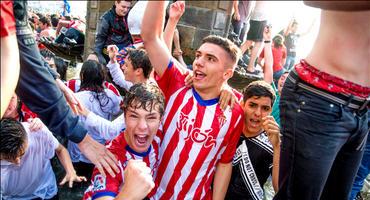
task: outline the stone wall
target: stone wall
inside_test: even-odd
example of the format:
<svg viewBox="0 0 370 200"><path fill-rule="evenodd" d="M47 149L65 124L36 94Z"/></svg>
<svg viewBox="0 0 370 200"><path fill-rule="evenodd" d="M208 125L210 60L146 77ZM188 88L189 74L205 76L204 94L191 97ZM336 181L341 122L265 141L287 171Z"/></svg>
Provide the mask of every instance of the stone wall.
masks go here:
<svg viewBox="0 0 370 200"><path fill-rule="evenodd" d="M184 57L187 62L193 59L192 55L194 55L194 50L198 48L203 38L208 35L213 34L220 35L226 37L227 35L230 24L231 18L230 14L232 9L232 1L186 1L186 11L182 17L178 25L178 29L181 37L181 46L184 53ZM97 24L101 15L106 11L110 9L114 3L114 1L100 1L95 0L87 2L87 26L85 43L84 58L91 52L95 42L95 35L97 27Z"/></svg>

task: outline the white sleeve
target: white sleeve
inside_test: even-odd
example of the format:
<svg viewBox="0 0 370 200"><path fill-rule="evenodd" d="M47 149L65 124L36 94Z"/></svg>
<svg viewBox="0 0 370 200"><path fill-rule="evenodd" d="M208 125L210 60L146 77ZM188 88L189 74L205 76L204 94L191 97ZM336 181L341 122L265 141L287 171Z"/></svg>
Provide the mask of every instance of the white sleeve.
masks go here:
<svg viewBox="0 0 370 200"><path fill-rule="evenodd" d="M115 63L110 63L110 61L107 65L107 67L109 70L114 82L121 87L127 89L125 90L129 90L133 83L125 80L125 77L117 62Z"/></svg>
<svg viewBox="0 0 370 200"><path fill-rule="evenodd" d="M116 95L115 93L108 89L105 90L105 91L107 95L112 101L112 109L110 113L112 113L115 117L121 110L121 109L120 105L123 99L122 98L120 95Z"/></svg>
<svg viewBox="0 0 370 200"><path fill-rule="evenodd" d="M124 114L123 114L118 117L113 121L109 121L99 116L98 116L92 112L90 112L86 118L86 120L84 124L84 126L87 130L91 132L94 131L101 134L99 135L104 138L106 140L111 140L115 138L124 128L125 130Z"/></svg>
<svg viewBox="0 0 370 200"><path fill-rule="evenodd" d="M49 159L53 158L55 154L55 151L58 147L60 143L59 142L45 125L38 133L30 133L33 134L39 134L44 144L45 145L43 145L46 158Z"/></svg>

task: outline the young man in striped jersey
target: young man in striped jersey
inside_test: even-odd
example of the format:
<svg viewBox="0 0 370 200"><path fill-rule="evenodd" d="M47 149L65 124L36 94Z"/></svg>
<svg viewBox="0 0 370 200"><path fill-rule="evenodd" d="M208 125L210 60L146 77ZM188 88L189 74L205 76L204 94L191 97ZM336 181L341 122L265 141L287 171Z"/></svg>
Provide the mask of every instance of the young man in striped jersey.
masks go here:
<svg viewBox="0 0 370 200"><path fill-rule="evenodd" d="M241 107L237 105L231 110L228 106L224 111L220 107L218 101L222 88L233 74L234 68L240 56L240 49L227 39L217 36L209 36L204 39L203 43L196 52L193 68L194 75L192 88L185 87L186 70L182 69L179 64L171 55L162 38L162 34L165 9L165 1L149 1L143 18L141 36L158 79L158 84L166 96L166 107L163 130L164 136L159 157L160 161L155 177L156 187L156 193L153 199L223 199L227 189L232 170L232 160L240 134L242 130L243 114ZM171 15L177 16L177 22L184 11L184 2L178 1L172 6Z"/></svg>
<svg viewBox="0 0 370 200"><path fill-rule="evenodd" d="M280 132L279 126L271 115L273 103L276 97L273 88L266 81L255 81L248 85L243 92L243 100L241 104L245 114L244 126L233 161L233 169L230 184L225 199L252 200L262 200L264 196L263 186L272 172L272 183L276 192L278 188L279 161L280 149L280 140L279 136Z"/></svg>
<svg viewBox="0 0 370 200"><path fill-rule="evenodd" d="M92 183L85 193L83 199L97 199L101 200L116 199L138 199L143 198L154 188L154 183L149 187L144 187L145 184L142 185L144 191L138 192L131 189L123 189L126 184L126 175L124 171L128 164L128 160L142 160L150 169L146 176L151 178L158 164L158 149L162 139L162 134L158 130L164 111L164 98L159 88L153 84L137 84L131 87L124 100L123 107L125 118L126 129L111 142L106 146L117 158L120 171L115 177L109 175L105 178L95 167L92 177ZM140 198L133 198L129 194L142 195Z"/></svg>

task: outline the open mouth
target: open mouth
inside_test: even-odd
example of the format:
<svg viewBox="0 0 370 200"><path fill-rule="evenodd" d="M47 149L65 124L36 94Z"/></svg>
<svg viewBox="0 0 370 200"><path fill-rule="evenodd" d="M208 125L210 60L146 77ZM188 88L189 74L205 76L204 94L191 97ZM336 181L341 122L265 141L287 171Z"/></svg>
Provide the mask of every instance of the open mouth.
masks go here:
<svg viewBox="0 0 370 200"><path fill-rule="evenodd" d="M135 136L134 134L135 144L136 146L141 147L146 147L147 143L148 143L149 137L148 135L140 135L136 134Z"/></svg>
<svg viewBox="0 0 370 200"><path fill-rule="evenodd" d="M249 121L251 122L249 123L251 127L256 128L260 126L260 122L262 122L260 120L250 119Z"/></svg>
<svg viewBox="0 0 370 200"><path fill-rule="evenodd" d="M206 76L206 74L198 70L195 70L194 72L194 76L196 80L201 80L205 78Z"/></svg>

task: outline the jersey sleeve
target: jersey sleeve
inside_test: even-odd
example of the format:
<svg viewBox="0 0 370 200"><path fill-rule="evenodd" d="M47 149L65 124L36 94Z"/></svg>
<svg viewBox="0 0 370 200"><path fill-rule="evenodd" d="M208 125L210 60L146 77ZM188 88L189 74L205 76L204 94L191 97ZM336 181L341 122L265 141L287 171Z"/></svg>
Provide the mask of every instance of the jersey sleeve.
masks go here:
<svg viewBox="0 0 370 200"><path fill-rule="evenodd" d="M220 161L222 163L228 163L232 162L241 133L243 129L244 117L242 109L240 106L236 106L233 110L233 116L234 116L231 120L231 124L235 124L228 129L229 134L229 138L230 138L228 142L225 150L221 156Z"/></svg>
<svg viewBox="0 0 370 200"><path fill-rule="evenodd" d="M186 77L185 73L181 72L174 62L172 58L171 58L168 65L166 70L162 76L163 77L159 77L156 73L155 76L155 80L157 81L158 85L161 89L165 96L166 102L172 94L179 89L185 85L184 81Z"/></svg>
<svg viewBox="0 0 370 200"><path fill-rule="evenodd" d="M106 196L115 197L116 197L119 192L119 189L122 182L122 176L121 172L114 177L110 176L108 172L106 176L107 177L102 176L98 170L97 168L94 168L90 186L87 190L84 195L84 199L89 199L85 197L87 196L91 198L91 199L95 199Z"/></svg>
<svg viewBox="0 0 370 200"><path fill-rule="evenodd" d="M1 13L0 18L0 30L1 37L4 37L15 34L16 31L15 26L15 19L13 11L13 1L1 1L0 4L0 9Z"/></svg>

